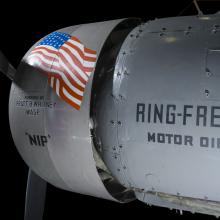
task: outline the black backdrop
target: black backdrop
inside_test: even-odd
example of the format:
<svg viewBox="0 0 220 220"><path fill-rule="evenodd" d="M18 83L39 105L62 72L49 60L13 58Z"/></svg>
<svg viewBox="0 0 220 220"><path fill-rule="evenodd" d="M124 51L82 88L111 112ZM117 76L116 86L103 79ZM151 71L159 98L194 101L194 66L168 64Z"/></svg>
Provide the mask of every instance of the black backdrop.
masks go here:
<svg viewBox="0 0 220 220"><path fill-rule="evenodd" d="M70 1L50 2L30 1L26 3L19 1L18 3L10 2L0 2L0 48L16 68L20 60L27 50L38 40L47 34L57 29L68 26L84 23L95 22L133 16L140 17L145 21L150 19L175 16L196 14L195 8L191 5L187 7L191 1L159 1L147 0L143 1L135 0L119 1L107 0L98 2L81 0L74 0ZM174 217L180 219L192 217L199 217L202 219L216 219L208 215L192 214L184 211L183 215L164 208L150 207L145 204L138 201L123 205L91 197L63 191L49 185L46 203L45 215L45 219L69 219L94 218L124 218L131 217L135 219L164 218ZM0 135L0 147L1 151L0 156L0 167L1 171L0 176L0 219L14 219L18 220L23 219L25 196L26 181L28 168L18 154L11 137L8 119L8 99L10 87L10 81L4 76L0 74L0 106L1 104L0 125L1 130ZM213 13L220 10L220 1L200 2L202 10L206 13Z"/></svg>

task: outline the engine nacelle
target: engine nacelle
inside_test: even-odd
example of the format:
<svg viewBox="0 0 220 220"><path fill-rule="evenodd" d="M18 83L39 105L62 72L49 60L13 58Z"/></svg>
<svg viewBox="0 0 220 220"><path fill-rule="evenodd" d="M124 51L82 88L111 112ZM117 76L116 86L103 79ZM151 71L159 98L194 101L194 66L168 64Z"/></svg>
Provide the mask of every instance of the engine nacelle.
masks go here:
<svg viewBox="0 0 220 220"><path fill-rule="evenodd" d="M53 36L33 46L23 59L17 72L11 89L9 110L11 131L17 148L24 160L37 174L50 183L60 188L67 190L120 202L126 202L136 198L146 203L172 208L215 215L220 215L220 177L217 170L220 165L220 138L219 134L220 120L219 90L220 78L219 51L220 39L220 15L216 14L209 16L195 16L160 19L143 24L137 19L127 19L75 26L62 29L55 36L61 41L54 45ZM83 63L74 63L82 67L88 76L88 81L83 91L83 99L72 99L62 81L68 74L62 78L63 72L57 69L66 57L59 61L56 53L50 60L52 64L43 66L49 77L45 77L29 58L41 43L59 48L68 36L75 37L76 44L86 47ZM89 73L86 57L90 53L97 57L95 68ZM60 77L54 78L50 71L54 71ZM46 51L43 56L49 56L50 52ZM41 53L37 57L42 61ZM71 63L66 67L71 68Z"/></svg>
<svg viewBox="0 0 220 220"><path fill-rule="evenodd" d="M35 66L27 60L37 43L27 53L20 64L11 88L9 107L10 124L13 138L19 152L24 160L33 171L48 182L60 188L67 190L121 202L133 199L134 195L128 190L120 185L112 176L110 171L106 167L97 153L92 140L92 135L93 125L90 116L90 106L93 75L90 75L89 80L85 88L82 104L80 110L74 108L62 100L53 90L48 83L48 78ZM129 32L139 23L139 19L126 19L75 26L59 30L59 33L64 33L76 37L81 40L84 45L96 51L98 60L102 50L109 50L109 59L115 59L122 43Z"/></svg>

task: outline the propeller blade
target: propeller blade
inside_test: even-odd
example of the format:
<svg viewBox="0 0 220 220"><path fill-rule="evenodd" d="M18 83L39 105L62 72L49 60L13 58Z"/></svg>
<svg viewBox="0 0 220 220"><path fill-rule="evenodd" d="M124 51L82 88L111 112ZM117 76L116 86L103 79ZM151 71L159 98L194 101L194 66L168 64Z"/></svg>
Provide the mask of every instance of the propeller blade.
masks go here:
<svg viewBox="0 0 220 220"><path fill-rule="evenodd" d="M29 170L27 187L26 196L25 211L25 215L24 220L43 220L44 208L45 204L46 194L47 182L34 173L32 170Z"/></svg>
<svg viewBox="0 0 220 220"><path fill-rule="evenodd" d="M3 53L0 50L0 72L1 72L7 76L11 81L12 79L13 81L14 77L16 70L9 62Z"/></svg>

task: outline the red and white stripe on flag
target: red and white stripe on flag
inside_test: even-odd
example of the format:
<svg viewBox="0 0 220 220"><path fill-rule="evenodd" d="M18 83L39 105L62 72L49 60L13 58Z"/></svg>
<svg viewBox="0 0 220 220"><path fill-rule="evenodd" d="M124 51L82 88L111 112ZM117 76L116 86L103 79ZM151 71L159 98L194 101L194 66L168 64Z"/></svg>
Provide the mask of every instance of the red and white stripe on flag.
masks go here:
<svg viewBox="0 0 220 220"><path fill-rule="evenodd" d="M97 56L96 51L87 48L82 44L78 38L72 36L66 41L57 49L57 48L51 45L39 45L34 48L30 54L27 59L28 64L36 67L46 73L48 77L48 82L49 84L60 98L73 107L78 110L79 110L81 106L86 85L89 79L90 75L93 71L96 63Z"/></svg>

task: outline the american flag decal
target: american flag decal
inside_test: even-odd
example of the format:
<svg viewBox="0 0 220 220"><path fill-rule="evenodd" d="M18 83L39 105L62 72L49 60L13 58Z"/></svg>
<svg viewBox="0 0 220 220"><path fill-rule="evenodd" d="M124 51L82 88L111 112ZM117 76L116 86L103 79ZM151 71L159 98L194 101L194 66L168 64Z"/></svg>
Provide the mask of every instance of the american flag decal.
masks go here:
<svg viewBox="0 0 220 220"><path fill-rule="evenodd" d="M93 72L97 58L96 51L87 48L81 43L79 39L75 37L65 33L57 32L53 32L41 41L32 51L27 58L27 63L39 69L43 72L47 74L49 84L60 98L73 107L78 110L80 109L86 85L89 79L90 74Z"/></svg>

